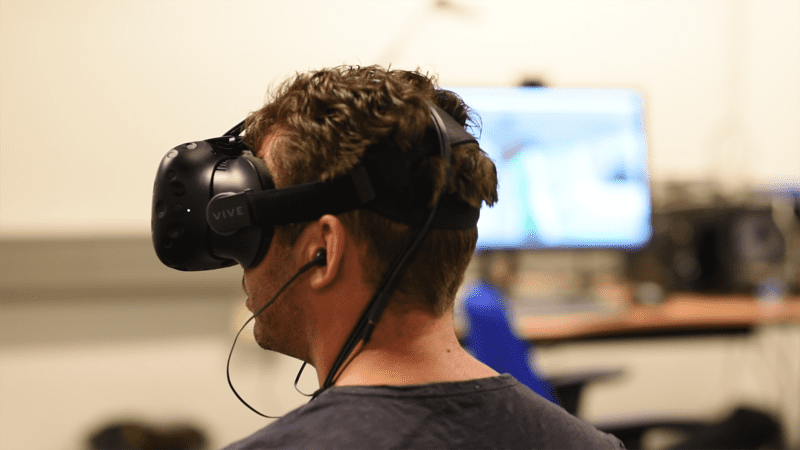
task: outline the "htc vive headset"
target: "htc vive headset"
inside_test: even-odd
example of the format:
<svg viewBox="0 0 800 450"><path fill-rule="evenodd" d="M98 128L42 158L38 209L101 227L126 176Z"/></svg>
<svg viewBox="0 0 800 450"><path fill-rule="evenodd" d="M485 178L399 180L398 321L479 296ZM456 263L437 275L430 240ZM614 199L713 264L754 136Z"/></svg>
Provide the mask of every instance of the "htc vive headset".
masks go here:
<svg viewBox="0 0 800 450"><path fill-rule="evenodd" d="M318 181L276 189L271 175L265 163L248 149L241 136L243 121L220 137L183 144L171 149L162 160L155 179L151 221L153 245L160 260L167 266L184 271L212 270L239 264L245 268L256 266L268 251L274 232L273 226L315 220L325 214L337 214L356 209L368 209L394 220L416 227L422 227L428 212L434 216L428 220L431 229L468 229L476 226L480 210L458 200L455 194L441 195L432 209L429 204L433 193L430 181L414 176L422 158L433 154L436 149L449 166L452 146L477 140L441 108L430 105L431 124L421 143L403 153L388 142L367 148L362 161L345 174L332 180Z"/></svg>

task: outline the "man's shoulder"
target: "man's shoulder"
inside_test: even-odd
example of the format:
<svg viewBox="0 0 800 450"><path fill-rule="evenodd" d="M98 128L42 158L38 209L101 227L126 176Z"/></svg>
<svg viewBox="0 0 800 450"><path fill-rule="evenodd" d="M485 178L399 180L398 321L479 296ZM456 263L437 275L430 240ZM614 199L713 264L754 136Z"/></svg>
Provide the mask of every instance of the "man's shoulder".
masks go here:
<svg viewBox="0 0 800 450"><path fill-rule="evenodd" d="M326 448L365 448L364 436L364 428L376 423L380 423L379 414L386 411L380 407L384 403L369 396L359 395L353 396L339 392L326 392L314 400L294 410L244 439L224 448L226 450L287 449L319 448L323 442Z"/></svg>
<svg viewBox="0 0 800 450"><path fill-rule="evenodd" d="M517 448L620 448L616 439L600 432L534 393L509 376L504 376L453 383L439 383L411 386L335 387L247 438L232 445L226 450L245 450L271 448L422 448Z"/></svg>

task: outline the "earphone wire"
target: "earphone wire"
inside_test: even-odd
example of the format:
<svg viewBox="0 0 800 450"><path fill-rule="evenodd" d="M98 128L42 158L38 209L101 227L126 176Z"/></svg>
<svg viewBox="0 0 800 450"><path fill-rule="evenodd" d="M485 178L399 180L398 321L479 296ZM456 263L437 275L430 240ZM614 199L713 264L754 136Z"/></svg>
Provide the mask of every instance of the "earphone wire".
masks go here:
<svg viewBox="0 0 800 450"><path fill-rule="evenodd" d="M290 278L267 303L263 306L244 323L237 333L232 344L227 360L226 369L226 375L228 384L230 388L239 401L252 411L260 416L267 418L274 419L280 418L282 416L269 416L262 413L256 409L243 399L233 385L230 375L230 364L235 346L240 335L249 323L275 302L280 295L301 275L313 267L321 262L318 255L311 261L307 263L299 269L297 273Z"/></svg>
<svg viewBox="0 0 800 450"><path fill-rule="evenodd" d="M302 395L308 397L313 397L315 393L309 394L301 391L298 386L299 381L302 374L307 364L308 363L304 361L300 369L299 370L294 382L294 387L297 392Z"/></svg>

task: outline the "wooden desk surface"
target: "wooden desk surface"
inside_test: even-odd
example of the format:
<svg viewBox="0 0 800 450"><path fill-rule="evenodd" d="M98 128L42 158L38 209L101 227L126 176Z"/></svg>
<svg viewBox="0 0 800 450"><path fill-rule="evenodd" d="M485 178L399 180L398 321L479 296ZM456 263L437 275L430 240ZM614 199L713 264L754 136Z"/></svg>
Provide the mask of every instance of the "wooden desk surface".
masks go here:
<svg viewBox="0 0 800 450"><path fill-rule="evenodd" d="M749 296L711 296L695 294L673 295L662 303L654 306L626 305L608 311L573 314L538 316L517 316L517 329L522 337L538 343L548 343L586 339L685 333L722 332L739 329L746 329L765 324L800 323L800 297L794 296L775 303L759 302Z"/></svg>

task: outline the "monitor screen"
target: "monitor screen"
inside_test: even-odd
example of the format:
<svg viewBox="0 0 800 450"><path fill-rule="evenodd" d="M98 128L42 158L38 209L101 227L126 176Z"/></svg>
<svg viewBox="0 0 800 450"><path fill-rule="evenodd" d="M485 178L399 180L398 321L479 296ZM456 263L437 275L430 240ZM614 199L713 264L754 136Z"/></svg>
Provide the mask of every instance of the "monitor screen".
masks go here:
<svg viewBox="0 0 800 450"><path fill-rule="evenodd" d="M651 217L652 213L642 95L634 91L618 89L595 89L451 87L479 116L481 128L478 137L480 146L497 165L499 202L493 208L483 208L478 225L478 250L494 249L637 248L646 244L652 235Z"/></svg>

